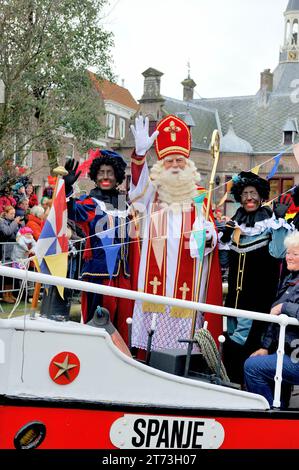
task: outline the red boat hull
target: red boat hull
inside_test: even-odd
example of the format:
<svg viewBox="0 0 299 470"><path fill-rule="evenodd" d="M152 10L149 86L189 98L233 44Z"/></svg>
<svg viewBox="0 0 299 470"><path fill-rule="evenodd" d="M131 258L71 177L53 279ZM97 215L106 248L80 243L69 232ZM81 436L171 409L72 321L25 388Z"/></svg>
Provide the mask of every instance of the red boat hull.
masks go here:
<svg viewBox="0 0 299 470"><path fill-rule="evenodd" d="M115 445L115 441L111 440L111 429L117 421L129 417L134 424L134 431L128 430L127 440L130 444L130 449L201 449L204 436L204 423L213 420L218 428L223 428L224 438L218 448L223 449L298 449L299 421L299 411L231 411L180 409L122 405L111 406L104 404L79 404L75 402L58 402L10 399L6 398L0 401L0 449L16 449L16 438L23 428L33 423L42 423L45 431L42 441L36 446L40 449L104 449L129 448ZM178 428L185 426L184 438L178 439Z"/></svg>

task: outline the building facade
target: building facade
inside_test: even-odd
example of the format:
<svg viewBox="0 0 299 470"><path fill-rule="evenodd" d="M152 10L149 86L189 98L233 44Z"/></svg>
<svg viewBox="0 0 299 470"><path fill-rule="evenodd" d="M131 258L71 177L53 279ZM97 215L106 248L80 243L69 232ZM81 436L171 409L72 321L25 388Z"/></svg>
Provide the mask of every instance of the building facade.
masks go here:
<svg viewBox="0 0 299 470"><path fill-rule="evenodd" d="M266 177L274 166L273 157L283 152L277 171L271 181L271 199L299 183L299 169L292 151L292 144L296 142L298 131L299 109L299 44L298 40L299 8L299 0L289 0L284 16L285 32L282 46L279 52L279 62L275 70L266 69L260 73L260 87L255 95L218 98L194 98L194 90L196 83L189 75L182 83L182 101L161 95L160 86L163 73L152 68L147 69L144 73L144 90L140 101L140 113L149 116L152 130L163 116L171 113L179 116L190 126L192 133L192 157L201 173L203 185L207 186L212 163L209 147L213 130L218 128L221 138L221 156L217 171L214 203L219 202L226 191L226 182L236 173L252 169L260 165L259 176ZM225 213L229 215L236 210L233 201L228 200L223 208ZM123 142L122 151L128 155L133 144L130 139ZM149 156L150 163L156 160L153 149Z"/></svg>

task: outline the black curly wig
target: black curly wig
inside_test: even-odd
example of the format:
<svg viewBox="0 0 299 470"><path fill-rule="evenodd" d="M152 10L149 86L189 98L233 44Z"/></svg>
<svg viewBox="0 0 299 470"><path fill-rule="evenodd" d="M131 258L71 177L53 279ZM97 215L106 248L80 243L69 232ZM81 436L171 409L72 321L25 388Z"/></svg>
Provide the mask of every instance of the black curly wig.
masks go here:
<svg viewBox="0 0 299 470"><path fill-rule="evenodd" d="M241 194L246 186L251 186L255 187L258 193L262 200L268 200L270 191L270 183L266 180L251 172L241 172L237 177L233 177L233 181L234 183L231 189L231 192L237 202L241 202Z"/></svg>
<svg viewBox="0 0 299 470"><path fill-rule="evenodd" d="M121 184L125 178L125 172L126 164L122 157L118 154L114 152L105 150L101 152L101 156L94 159L90 167L89 175L90 179L97 183L97 175L99 170L101 166L106 165L112 166L114 171L117 184Z"/></svg>

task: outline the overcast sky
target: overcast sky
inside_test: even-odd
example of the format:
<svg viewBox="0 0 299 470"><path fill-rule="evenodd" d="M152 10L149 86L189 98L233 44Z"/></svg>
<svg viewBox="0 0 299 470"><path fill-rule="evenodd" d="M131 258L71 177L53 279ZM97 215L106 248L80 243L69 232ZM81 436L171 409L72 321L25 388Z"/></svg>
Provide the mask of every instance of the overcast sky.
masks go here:
<svg viewBox="0 0 299 470"><path fill-rule="evenodd" d="M161 93L166 96L182 99L182 88L181 81L187 77L187 64L190 60L191 77L197 84L194 97L238 96L255 94L259 88L260 72L266 68L274 69L279 61L279 47L283 44L284 28L284 14L289 0L110 0L110 5L106 7L106 15L102 22L106 29L114 33L115 46L113 50L114 65L113 69L118 78L118 85L124 78L125 84L136 100L142 97L143 89L143 73L147 68L152 67L164 73L161 82Z"/></svg>

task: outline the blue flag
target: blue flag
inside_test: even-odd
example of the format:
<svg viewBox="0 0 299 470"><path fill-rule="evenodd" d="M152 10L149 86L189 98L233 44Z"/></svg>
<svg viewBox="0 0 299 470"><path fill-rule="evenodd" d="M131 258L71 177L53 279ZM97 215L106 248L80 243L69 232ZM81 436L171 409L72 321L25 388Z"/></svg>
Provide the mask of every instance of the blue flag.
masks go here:
<svg viewBox="0 0 299 470"><path fill-rule="evenodd" d="M268 175L266 177L267 180L271 179L276 173L278 169L279 164L282 156L283 156L284 153L281 153L274 157L274 165L272 169Z"/></svg>

